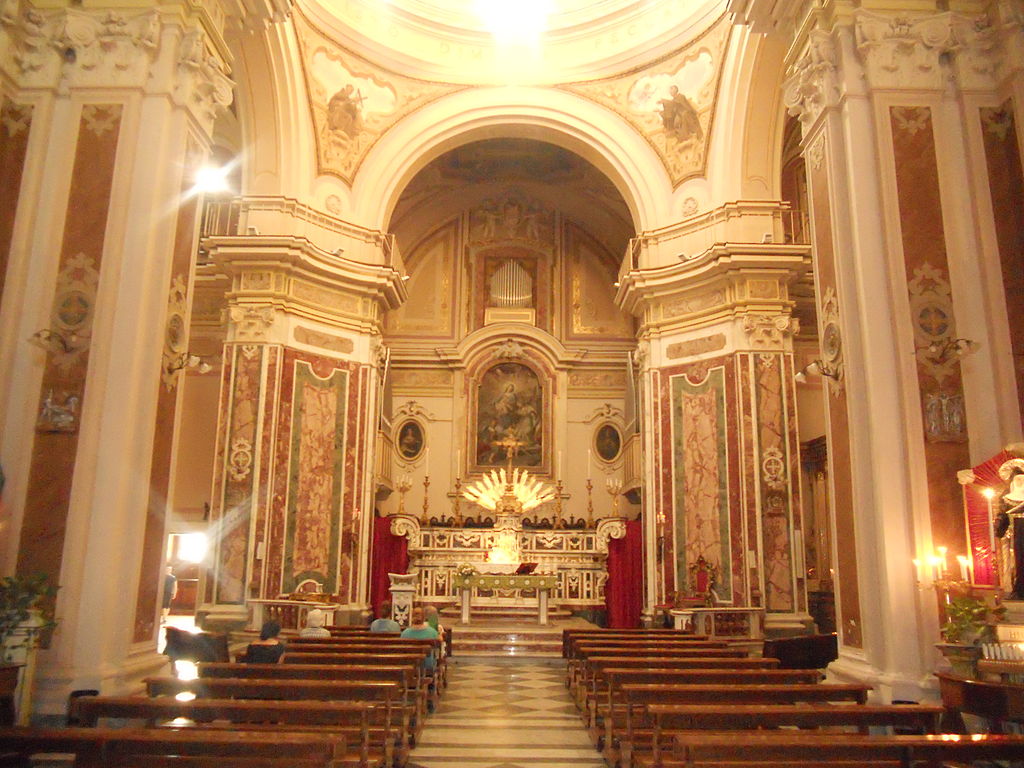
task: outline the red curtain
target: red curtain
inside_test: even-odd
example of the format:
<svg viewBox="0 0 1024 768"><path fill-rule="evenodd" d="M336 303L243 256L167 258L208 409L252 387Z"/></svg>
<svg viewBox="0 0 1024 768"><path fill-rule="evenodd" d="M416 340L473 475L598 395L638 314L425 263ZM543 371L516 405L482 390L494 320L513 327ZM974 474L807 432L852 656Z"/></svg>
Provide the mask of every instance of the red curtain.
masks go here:
<svg viewBox="0 0 1024 768"><path fill-rule="evenodd" d="M996 493L991 503L993 514L998 513L1000 506L1000 497L1005 491L1006 483L999 477L998 470L1001 465L1016 456L1005 451L1001 451L988 460L972 468L976 480L971 484L963 486L964 500L966 511L970 553L973 559L974 583L979 584L994 585L993 561L990 540L989 511L989 501L981 491L991 487ZM1011 585L1003 585L1004 589L1010 590Z"/></svg>
<svg viewBox="0 0 1024 768"><path fill-rule="evenodd" d="M375 517L374 524L373 545L371 555L371 570L370 601L374 616L379 616L379 609L381 604L390 600L390 584L388 573L406 573L408 568L408 541L406 537L393 535L390 529L391 519L387 517Z"/></svg>
<svg viewBox="0 0 1024 768"><path fill-rule="evenodd" d="M606 603L608 627L613 628L635 628L640 626L643 601L643 566L642 525L640 521L631 521L626 523L626 534L624 538L610 541L607 565L609 575L606 584Z"/></svg>

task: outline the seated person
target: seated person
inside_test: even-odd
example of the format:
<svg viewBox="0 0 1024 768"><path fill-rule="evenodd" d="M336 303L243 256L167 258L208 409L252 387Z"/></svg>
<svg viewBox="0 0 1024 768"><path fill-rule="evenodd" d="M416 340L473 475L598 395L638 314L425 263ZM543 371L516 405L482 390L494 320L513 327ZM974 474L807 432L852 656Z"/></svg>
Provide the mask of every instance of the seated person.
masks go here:
<svg viewBox="0 0 1024 768"><path fill-rule="evenodd" d="M306 626L299 633L299 638L329 638L331 635L329 630L325 627L326 621L326 613L320 609L312 609L306 613Z"/></svg>
<svg viewBox="0 0 1024 768"><path fill-rule="evenodd" d="M384 602L380 608L380 617L373 621L369 628L369 632L399 632L401 628L398 623L391 618L392 608L390 602Z"/></svg>
<svg viewBox="0 0 1024 768"><path fill-rule="evenodd" d="M440 623L438 610L434 605L429 605L424 608L424 615L426 623L437 632L440 642L439 654L444 656L446 652L445 645L445 628Z"/></svg>
<svg viewBox="0 0 1024 768"><path fill-rule="evenodd" d="M416 605L411 611L410 626L401 632L401 639L423 639L438 640L438 632L425 621L424 608ZM432 651L426 658L424 662L424 669L431 672L436 668L436 651Z"/></svg>
<svg viewBox="0 0 1024 768"><path fill-rule="evenodd" d="M281 627L277 621L269 620L263 624L260 633L260 639L249 644L244 659L246 663L255 664L259 663L268 664L278 663L285 651L286 646L279 638Z"/></svg>

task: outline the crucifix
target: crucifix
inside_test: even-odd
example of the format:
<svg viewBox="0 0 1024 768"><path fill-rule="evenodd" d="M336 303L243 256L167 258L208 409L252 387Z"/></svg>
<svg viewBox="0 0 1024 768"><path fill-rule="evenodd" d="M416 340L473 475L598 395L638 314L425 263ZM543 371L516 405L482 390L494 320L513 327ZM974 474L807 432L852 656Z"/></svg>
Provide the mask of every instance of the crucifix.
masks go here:
<svg viewBox="0 0 1024 768"><path fill-rule="evenodd" d="M511 484L512 463L513 457L518 454L518 449L526 444L510 434L500 440L495 442L494 445L505 449L508 462L508 480Z"/></svg>

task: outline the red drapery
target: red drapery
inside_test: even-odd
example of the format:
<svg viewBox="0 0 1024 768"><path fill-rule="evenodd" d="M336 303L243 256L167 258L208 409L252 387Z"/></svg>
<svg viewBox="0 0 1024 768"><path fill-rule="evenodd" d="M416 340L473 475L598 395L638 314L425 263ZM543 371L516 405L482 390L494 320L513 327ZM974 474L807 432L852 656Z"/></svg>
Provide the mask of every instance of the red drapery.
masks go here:
<svg viewBox="0 0 1024 768"><path fill-rule="evenodd" d="M390 584L388 573L406 573L408 568L408 541L406 537L393 535L390 529L391 519L387 517L375 517L374 522L374 531L371 558L371 570L370 601L374 616L379 616L379 609L381 604L390 600Z"/></svg>
<svg viewBox="0 0 1024 768"><path fill-rule="evenodd" d="M608 627L613 628L635 628L640 626L643 600L643 571L642 526L641 521L631 521L626 523L626 534L624 538L610 541L607 565L609 575L606 584L606 603Z"/></svg>
<svg viewBox="0 0 1024 768"><path fill-rule="evenodd" d="M1005 491L1006 483L999 477L998 470L1001 465L1016 456L1005 451L1001 451L990 459L972 468L975 479L973 483L963 486L964 502L967 515L967 530L974 571L974 583L979 584L994 585L995 581L990 540L989 513L989 501L982 492L990 487L997 493L992 502L992 511L997 514L1001 506L999 498ZM1011 585L1003 585L1004 589L1009 589Z"/></svg>

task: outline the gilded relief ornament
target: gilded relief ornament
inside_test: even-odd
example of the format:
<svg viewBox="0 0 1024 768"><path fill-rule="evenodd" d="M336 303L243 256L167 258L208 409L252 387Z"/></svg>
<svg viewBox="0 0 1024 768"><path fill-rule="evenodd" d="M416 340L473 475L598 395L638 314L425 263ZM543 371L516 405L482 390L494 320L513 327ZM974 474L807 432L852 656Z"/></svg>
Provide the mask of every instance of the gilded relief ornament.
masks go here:
<svg viewBox="0 0 1024 768"><path fill-rule="evenodd" d="M832 286L827 286L821 306L822 320L821 347L822 359L828 369L835 372L835 377L826 377L831 394L836 397L843 390L844 369L841 328L840 330L838 303L835 291Z"/></svg>
<svg viewBox="0 0 1024 768"><path fill-rule="evenodd" d="M571 84L563 87L612 109L633 125L646 139L661 158L675 187L690 178L701 177L705 173L708 143L730 28L730 21L724 16L701 36L686 46L643 70L592 82Z"/></svg>
<svg viewBox="0 0 1024 768"><path fill-rule="evenodd" d="M937 355L931 350L956 338L956 332L950 284L944 273L926 261L914 270L914 277L908 284L917 360L924 372L933 377L939 387L955 375L959 361L959 355Z"/></svg>
<svg viewBox="0 0 1024 768"><path fill-rule="evenodd" d="M164 343L162 356L161 379L168 392L175 387L178 377L178 370L173 370L174 364L187 350L186 338L187 334L186 314L187 308L187 290L184 275L180 274L174 276L168 298Z"/></svg>
<svg viewBox="0 0 1024 768"><path fill-rule="evenodd" d="M58 276L55 297L51 317L52 327L66 338L75 341L51 353L53 360L63 374L67 374L72 366L79 362L88 345L91 334L99 276L94 260L80 252L67 261Z"/></svg>
<svg viewBox="0 0 1024 768"><path fill-rule="evenodd" d="M253 462L253 447L251 441L244 437L237 437L232 442L228 462L229 474L234 481L243 481L248 477L251 471Z"/></svg>

